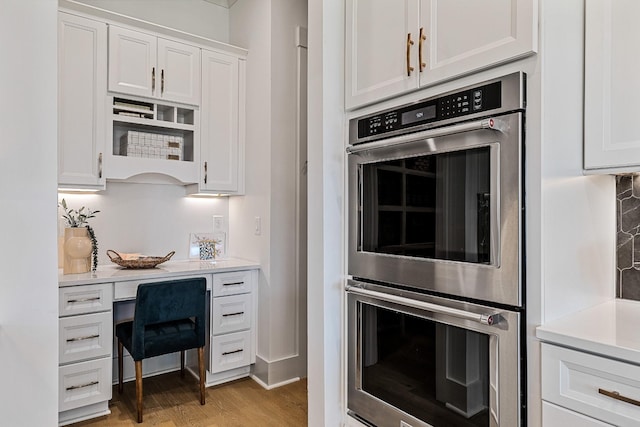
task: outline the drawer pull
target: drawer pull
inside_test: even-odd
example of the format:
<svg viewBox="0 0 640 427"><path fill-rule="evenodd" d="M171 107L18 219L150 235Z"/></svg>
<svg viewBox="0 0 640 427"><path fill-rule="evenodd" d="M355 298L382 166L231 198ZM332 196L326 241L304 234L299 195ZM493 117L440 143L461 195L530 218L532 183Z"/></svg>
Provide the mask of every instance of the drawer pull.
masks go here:
<svg viewBox="0 0 640 427"><path fill-rule="evenodd" d="M222 353L222 356L224 356L237 353L243 352L243 349L237 349L237 350L225 352Z"/></svg>
<svg viewBox="0 0 640 427"><path fill-rule="evenodd" d="M99 334L94 334L96 335L91 335L78 337L72 338L67 339L66 342L73 342L78 341L89 340L97 338L101 337L100 336Z"/></svg>
<svg viewBox="0 0 640 427"><path fill-rule="evenodd" d="M66 391L69 391L78 389L88 387L99 384L99 381L93 381L91 382L79 385L71 386L66 388Z"/></svg>
<svg viewBox="0 0 640 427"><path fill-rule="evenodd" d="M230 286L243 285L244 283L242 280L241 282L237 282L223 283L222 286Z"/></svg>
<svg viewBox="0 0 640 427"><path fill-rule="evenodd" d="M69 303L78 303L96 301L98 301L102 298L100 297L90 297L92 298L73 299L66 301Z"/></svg>
<svg viewBox="0 0 640 427"><path fill-rule="evenodd" d="M615 391L610 391L599 388L598 391L599 393L611 398L631 404L636 406L640 406L640 401L624 396L620 395L619 392Z"/></svg>
<svg viewBox="0 0 640 427"><path fill-rule="evenodd" d="M240 312L228 313L222 314L222 317L226 317L233 316L243 315L244 313L244 311L242 311Z"/></svg>

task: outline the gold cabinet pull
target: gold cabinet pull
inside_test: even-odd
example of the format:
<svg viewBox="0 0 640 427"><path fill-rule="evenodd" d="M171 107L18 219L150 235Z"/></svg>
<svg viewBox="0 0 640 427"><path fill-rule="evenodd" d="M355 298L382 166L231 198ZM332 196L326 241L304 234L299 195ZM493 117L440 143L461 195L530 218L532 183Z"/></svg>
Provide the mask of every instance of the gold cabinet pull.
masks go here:
<svg viewBox="0 0 640 427"><path fill-rule="evenodd" d="M152 92L156 91L155 90L155 67L152 67Z"/></svg>
<svg viewBox="0 0 640 427"><path fill-rule="evenodd" d="M599 394L601 394L614 399L617 400L637 406L640 406L640 401L621 395L620 394L619 392L615 391L610 391L599 388L598 390Z"/></svg>
<svg viewBox="0 0 640 427"><path fill-rule="evenodd" d="M411 33L408 33L407 36L406 54L407 70L407 75L411 77L411 72L415 70L414 69L411 65L411 57L410 53L411 51L411 47L414 43L411 39Z"/></svg>
<svg viewBox="0 0 640 427"><path fill-rule="evenodd" d="M426 64L423 60L423 48L424 42L426 39L426 35L424 31L424 27L420 27L419 46L419 68L420 72L424 71L425 67L426 69Z"/></svg>
<svg viewBox="0 0 640 427"><path fill-rule="evenodd" d="M228 313L222 314L222 317L226 317L235 316L243 315L244 313L244 311L240 311L242 312L238 312Z"/></svg>
<svg viewBox="0 0 640 427"><path fill-rule="evenodd" d="M164 73L164 69L162 69L161 72L161 95L163 95L164 89L164 80L165 82Z"/></svg>
<svg viewBox="0 0 640 427"><path fill-rule="evenodd" d="M243 349L238 349L236 350L224 352L220 355L224 356L232 354L240 353L243 352Z"/></svg>
<svg viewBox="0 0 640 427"><path fill-rule="evenodd" d="M207 184L207 163L205 160L204 165L204 184Z"/></svg>
<svg viewBox="0 0 640 427"><path fill-rule="evenodd" d="M103 170L102 172L103 166L103 154L104 153L100 152L98 158L98 175L99 179L101 179L103 174Z"/></svg>

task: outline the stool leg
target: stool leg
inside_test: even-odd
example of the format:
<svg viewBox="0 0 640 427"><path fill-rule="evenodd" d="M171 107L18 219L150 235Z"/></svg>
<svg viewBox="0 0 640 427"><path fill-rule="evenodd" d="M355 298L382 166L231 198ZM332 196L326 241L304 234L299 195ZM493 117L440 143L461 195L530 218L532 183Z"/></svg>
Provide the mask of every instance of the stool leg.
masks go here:
<svg viewBox="0 0 640 427"><path fill-rule="evenodd" d="M198 350L198 363L199 371L200 385L199 383L200 391L200 401L201 405L205 405L205 388L204 384L205 380L205 376L204 353L204 347L200 347Z"/></svg>
<svg viewBox="0 0 640 427"><path fill-rule="evenodd" d="M183 350L181 351L180 352L181 370L181 377L184 378L185 374L185 351Z"/></svg>
<svg viewBox="0 0 640 427"><path fill-rule="evenodd" d="M123 389L123 345L119 338L118 340L118 393L122 395Z"/></svg>
<svg viewBox="0 0 640 427"><path fill-rule="evenodd" d="M143 419L143 394L142 371L142 361L135 361L136 383L136 390L137 412L137 419L138 423L142 423Z"/></svg>

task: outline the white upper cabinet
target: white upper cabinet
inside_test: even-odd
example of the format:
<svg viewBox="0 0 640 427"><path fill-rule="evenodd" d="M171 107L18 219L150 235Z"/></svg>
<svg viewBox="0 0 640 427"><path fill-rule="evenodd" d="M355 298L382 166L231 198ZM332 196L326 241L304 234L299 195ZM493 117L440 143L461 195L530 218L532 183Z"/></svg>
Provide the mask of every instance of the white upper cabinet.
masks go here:
<svg viewBox="0 0 640 427"><path fill-rule="evenodd" d="M88 189L99 190L106 188L102 165L106 134L106 113L107 25L103 23L61 12L58 16L58 106L58 183L60 188Z"/></svg>
<svg viewBox="0 0 640 427"><path fill-rule="evenodd" d="M633 101L640 96L640 80L637 75L640 64L640 56L635 53L635 49L640 43L640 27L637 22L640 17L640 3L636 0L585 0L585 84L584 167L589 173L634 172L640 171L640 130L637 125L640 114L640 104Z"/></svg>
<svg viewBox="0 0 640 427"><path fill-rule="evenodd" d="M391 2L387 0L346 0L346 61L345 104L348 109L354 108L502 63L536 52L537 48L537 0L407 0Z"/></svg>
<svg viewBox="0 0 640 427"><path fill-rule="evenodd" d="M243 192L244 146L245 78L245 60L235 56L202 49L202 91L200 155L200 180L198 185L190 188L191 193L210 193L239 194Z"/></svg>
<svg viewBox="0 0 640 427"><path fill-rule="evenodd" d="M200 48L142 32L109 25L109 91L132 95L156 98L164 100L194 105L200 105Z"/></svg>

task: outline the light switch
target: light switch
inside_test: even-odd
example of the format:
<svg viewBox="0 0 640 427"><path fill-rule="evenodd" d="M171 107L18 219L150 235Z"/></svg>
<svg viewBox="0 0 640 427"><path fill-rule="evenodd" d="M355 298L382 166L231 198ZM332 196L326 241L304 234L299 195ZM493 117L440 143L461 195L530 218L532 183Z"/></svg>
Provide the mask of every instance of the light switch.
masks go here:
<svg viewBox="0 0 640 427"><path fill-rule="evenodd" d="M256 235L260 235L261 233L261 217L257 216L254 219L254 234Z"/></svg>

